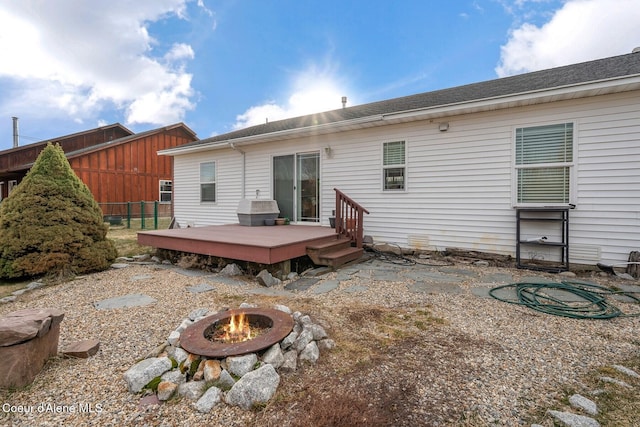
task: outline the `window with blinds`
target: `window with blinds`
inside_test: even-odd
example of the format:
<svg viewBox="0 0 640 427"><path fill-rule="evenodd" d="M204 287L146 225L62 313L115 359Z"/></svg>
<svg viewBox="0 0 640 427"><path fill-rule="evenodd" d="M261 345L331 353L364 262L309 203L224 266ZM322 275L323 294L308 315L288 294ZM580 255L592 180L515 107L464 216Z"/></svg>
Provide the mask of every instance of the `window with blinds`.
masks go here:
<svg viewBox="0 0 640 427"><path fill-rule="evenodd" d="M207 162L205 163L200 163L200 186L201 202L216 202L216 166L215 162Z"/></svg>
<svg viewBox="0 0 640 427"><path fill-rule="evenodd" d="M570 175L573 164L573 123L558 124L523 128L516 129L515 153L515 162L517 173L517 204L570 204Z"/></svg>
<svg viewBox="0 0 640 427"><path fill-rule="evenodd" d="M172 199L172 181L168 180L159 180L159 199L160 203L171 203Z"/></svg>
<svg viewBox="0 0 640 427"><path fill-rule="evenodd" d="M396 141L392 142L387 142L383 144L383 190L405 190L405 182L406 170L405 166L406 158L405 141Z"/></svg>

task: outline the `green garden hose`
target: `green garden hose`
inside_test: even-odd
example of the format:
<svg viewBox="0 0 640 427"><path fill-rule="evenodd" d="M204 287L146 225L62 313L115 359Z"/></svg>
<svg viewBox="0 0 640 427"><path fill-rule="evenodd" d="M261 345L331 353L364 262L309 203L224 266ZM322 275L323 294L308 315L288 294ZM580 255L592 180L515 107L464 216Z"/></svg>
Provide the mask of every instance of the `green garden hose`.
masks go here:
<svg viewBox="0 0 640 427"><path fill-rule="evenodd" d="M586 282L566 280L559 283L540 281L542 282L519 282L493 288L488 293L494 298L504 302L522 305L547 314L578 319L609 319L622 316L639 316L640 312L630 314L626 314L607 300L607 296L621 295L634 303L640 303L640 298L633 292L616 291L606 287ZM504 289L512 289L515 294L515 298L506 298L495 294Z"/></svg>

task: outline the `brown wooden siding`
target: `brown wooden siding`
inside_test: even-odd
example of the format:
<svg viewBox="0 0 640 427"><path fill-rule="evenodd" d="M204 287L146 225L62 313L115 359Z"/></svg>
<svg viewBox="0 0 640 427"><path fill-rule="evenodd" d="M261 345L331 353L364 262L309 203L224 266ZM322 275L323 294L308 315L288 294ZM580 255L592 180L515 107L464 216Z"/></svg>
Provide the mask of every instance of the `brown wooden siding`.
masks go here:
<svg viewBox="0 0 640 427"><path fill-rule="evenodd" d="M156 132L144 132L138 137L125 135L122 141L116 141L112 144L97 146L94 151L88 146L84 152L71 154L68 159L72 168L78 176L89 188L97 202L101 204L134 202L159 200L159 180L172 180L172 158L168 156L158 156L157 151L175 147L196 140L196 136L182 124L173 127L160 129ZM29 169L25 168L14 173L0 173L0 181L14 179L20 182ZM8 183L4 182L2 198L7 197ZM0 156L0 160L7 158L12 156ZM38 153L45 145L38 146ZM13 159L14 164L19 163ZM65 149L66 154L70 151Z"/></svg>
<svg viewBox="0 0 640 427"><path fill-rule="evenodd" d="M61 146L64 152L70 152L90 147L102 143L129 136L133 133L120 126L109 126L111 127L101 128L87 132L27 145L7 150L0 154L0 172L14 170L33 163L40 153L46 146L47 141Z"/></svg>
<svg viewBox="0 0 640 427"><path fill-rule="evenodd" d="M90 189L98 203L115 203L159 200L159 180L172 180L172 171L171 158L166 156L158 156L157 151L174 147L196 140L193 136L186 132L176 129L158 133L131 140L125 143L104 148L99 151L90 153L70 159L71 166Z"/></svg>

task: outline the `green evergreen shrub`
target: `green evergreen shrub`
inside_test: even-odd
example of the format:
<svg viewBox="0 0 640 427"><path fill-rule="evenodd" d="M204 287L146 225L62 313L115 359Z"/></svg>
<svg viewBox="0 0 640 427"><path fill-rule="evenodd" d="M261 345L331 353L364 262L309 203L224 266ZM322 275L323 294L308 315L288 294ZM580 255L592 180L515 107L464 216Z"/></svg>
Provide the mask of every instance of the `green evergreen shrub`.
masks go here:
<svg viewBox="0 0 640 427"><path fill-rule="evenodd" d="M48 144L23 180L0 205L0 278L18 278L45 275L72 275L104 270L110 266L117 255L113 242L106 238L107 228L103 221L102 211L88 188L73 171L61 147Z"/></svg>

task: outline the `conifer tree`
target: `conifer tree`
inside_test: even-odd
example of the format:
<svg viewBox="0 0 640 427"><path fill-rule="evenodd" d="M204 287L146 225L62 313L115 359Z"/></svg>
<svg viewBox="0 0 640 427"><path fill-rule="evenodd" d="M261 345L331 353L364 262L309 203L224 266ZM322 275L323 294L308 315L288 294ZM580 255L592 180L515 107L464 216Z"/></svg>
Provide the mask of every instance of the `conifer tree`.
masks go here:
<svg viewBox="0 0 640 427"><path fill-rule="evenodd" d="M102 211L88 188L73 171L61 147L49 143L43 150L30 170L22 181L0 205L0 278L18 278L45 275L74 275L103 270L109 267L117 255L113 242L106 238L107 228L103 222Z"/></svg>

